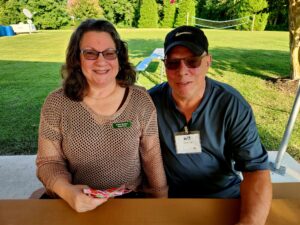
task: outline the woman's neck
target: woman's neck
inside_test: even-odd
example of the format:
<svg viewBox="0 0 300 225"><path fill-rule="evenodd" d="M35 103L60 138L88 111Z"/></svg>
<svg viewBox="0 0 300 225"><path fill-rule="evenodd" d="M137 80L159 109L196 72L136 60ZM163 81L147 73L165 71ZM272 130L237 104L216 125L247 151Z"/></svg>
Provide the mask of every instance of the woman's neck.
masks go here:
<svg viewBox="0 0 300 225"><path fill-rule="evenodd" d="M124 88L118 85L120 84L115 83L115 85L111 85L111 86L99 89L98 88L96 89L90 88L83 100L84 103L98 115L109 116L114 114L119 108L124 96L125 92L125 88Z"/></svg>
<svg viewBox="0 0 300 225"><path fill-rule="evenodd" d="M102 88L94 87L89 87L87 91L87 93L85 97L96 100L99 100L111 97L112 96L117 92L120 86L115 82L108 86Z"/></svg>

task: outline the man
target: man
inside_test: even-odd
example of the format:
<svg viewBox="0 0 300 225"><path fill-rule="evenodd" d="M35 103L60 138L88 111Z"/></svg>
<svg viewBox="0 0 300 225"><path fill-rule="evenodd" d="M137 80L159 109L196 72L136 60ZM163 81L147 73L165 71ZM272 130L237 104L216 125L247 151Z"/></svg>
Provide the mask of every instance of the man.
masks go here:
<svg viewBox="0 0 300 225"><path fill-rule="evenodd" d="M252 110L250 106L246 101L234 88L206 77L212 58L208 51L208 42L204 32L197 28L189 26L182 26L173 30L166 36L164 45L165 55L164 60L168 82L156 86L149 91L156 106L157 110L162 153L169 186L169 197L237 198L241 198L240 224L265 224L272 198L272 188L268 166L268 158L267 153L259 138ZM239 171L242 171L242 180Z"/></svg>

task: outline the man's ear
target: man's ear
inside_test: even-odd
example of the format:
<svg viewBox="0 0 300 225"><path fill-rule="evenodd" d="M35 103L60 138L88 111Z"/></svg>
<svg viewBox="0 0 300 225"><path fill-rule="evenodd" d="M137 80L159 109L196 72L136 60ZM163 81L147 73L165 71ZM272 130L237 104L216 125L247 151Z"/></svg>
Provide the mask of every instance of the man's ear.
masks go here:
<svg viewBox="0 0 300 225"><path fill-rule="evenodd" d="M212 56L210 55L208 55L207 64L208 67L210 67L212 62Z"/></svg>

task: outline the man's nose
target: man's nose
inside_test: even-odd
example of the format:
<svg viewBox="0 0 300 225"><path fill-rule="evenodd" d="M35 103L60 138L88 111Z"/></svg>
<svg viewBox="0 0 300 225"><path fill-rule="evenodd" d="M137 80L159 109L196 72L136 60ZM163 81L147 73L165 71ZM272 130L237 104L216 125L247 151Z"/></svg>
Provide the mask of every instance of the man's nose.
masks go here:
<svg viewBox="0 0 300 225"><path fill-rule="evenodd" d="M180 75L186 75L188 70L188 67L185 65L184 60L180 60L180 62L178 70Z"/></svg>

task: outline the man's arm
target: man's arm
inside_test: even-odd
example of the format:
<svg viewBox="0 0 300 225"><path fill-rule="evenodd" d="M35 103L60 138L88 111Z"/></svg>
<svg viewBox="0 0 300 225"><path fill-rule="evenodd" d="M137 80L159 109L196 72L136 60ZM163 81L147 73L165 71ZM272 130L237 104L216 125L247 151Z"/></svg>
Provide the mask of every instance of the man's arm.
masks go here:
<svg viewBox="0 0 300 225"><path fill-rule="evenodd" d="M272 186L271 181L270 174L269 170L260 170L252 172L243 172L243 180L240 187L241 201L240 222L236 225L264 225L266 221L269 211L271 205L272 197Z"/></svg>

